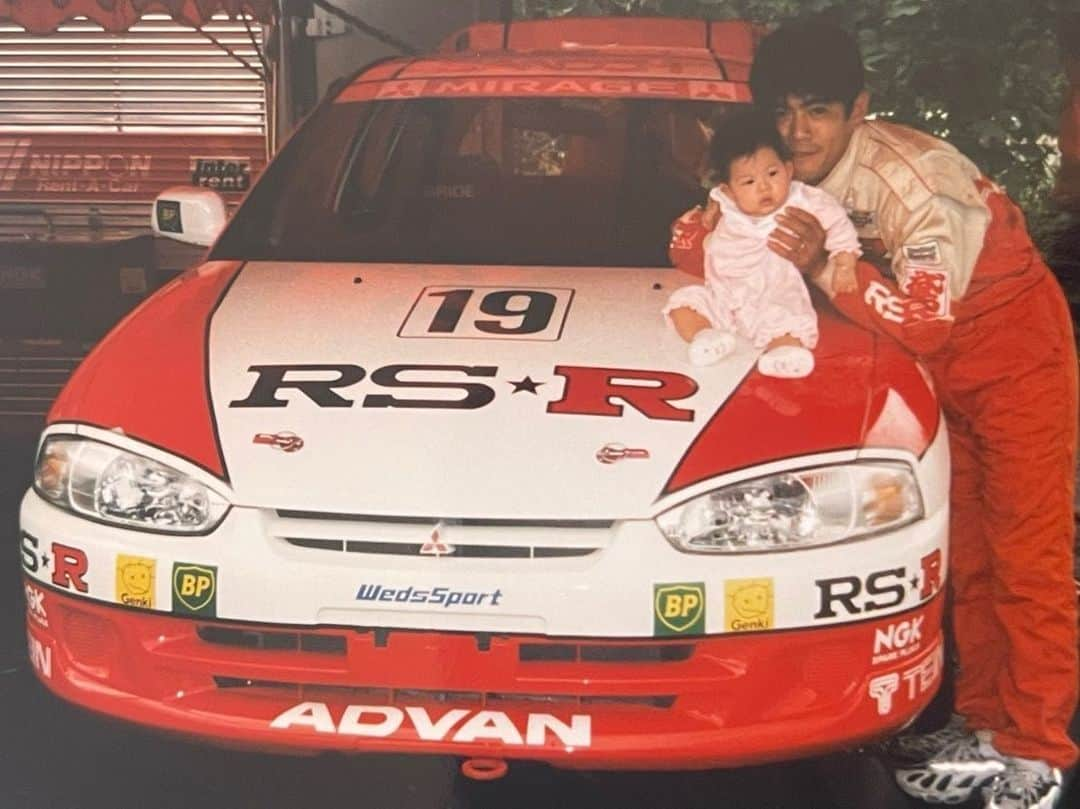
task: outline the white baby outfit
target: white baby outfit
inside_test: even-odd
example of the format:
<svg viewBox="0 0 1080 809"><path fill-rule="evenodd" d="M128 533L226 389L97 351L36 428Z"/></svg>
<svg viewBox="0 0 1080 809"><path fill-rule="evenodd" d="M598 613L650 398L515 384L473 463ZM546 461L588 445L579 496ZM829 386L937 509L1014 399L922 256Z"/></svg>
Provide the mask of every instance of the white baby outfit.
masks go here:
<svg viewBox="0 0 1080 809"><path fill-rule="evenodd" d="M728 337L724 340L717 335L701 335L723 342L716 360L733 349L735 334L750 340L756 348L764 348L775 338L788 334L797 338L807 350L815 348L818 337L817 319L801 272L791 263L768 248L768 237L777 228L776 214L788 206L798 207L814 215L826 231L825 247L831 259L839 253L861 254L856 231L842 206L826 192L798 181L792 181L787 200L778 210L766 216L754 217L742 212L731 199L717 187L709 195L720 204L722 215L715 229L705 239L705 284L683 287L673 293L663 311L665 316L675 309L688 307L706 318L715 330Z"/></svg>

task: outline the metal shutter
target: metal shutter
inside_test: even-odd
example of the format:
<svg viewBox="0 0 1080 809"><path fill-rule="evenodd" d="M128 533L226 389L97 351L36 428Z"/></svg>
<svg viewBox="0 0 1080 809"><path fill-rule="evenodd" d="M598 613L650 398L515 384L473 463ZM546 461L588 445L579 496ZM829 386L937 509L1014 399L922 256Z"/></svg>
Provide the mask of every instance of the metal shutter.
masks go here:
<svg viewBox="0 0 1080 809"><path fill-rule="evenodd" d="M50 402L91 342L147 293L146 266L179 270L198 253L150 258L158 244L173 250L175 243L148 239L150 201L164 186L195 183L199 159L216 164L223 177L242 162L253 178L266 162L264 81L235 57L262 68L245 24L219 17L204 27L211 39L162 15L147 15L127 33L107 33L96 24L77 20L46 36L36 36L0 19L0 435L38 432ZM243 187L222 188L230 202L238 200ZM262 31L252 22L253 36L259 41Z"/></svg>
<svg viewBox="0 0 1080 809"><path fill-rule="evenodd" d="M244 23L217 18L202 29L235 54L235 58L198 31L177 24L165 15L147 15L126 33L108 33L89 21L73 21L49 36L35 36L14 25L0 22L0 132L165 132L177 134L263 134L266 114L263 82L258 75L238 60L243 58L252 68L261 69L259 58ZM254 22L250 30L258 42L262 32Z"/></svg>
<svg viewBox="0 0 1080 809"><path fill-rule="evenodd" d="M63 240L128 238L148 231L150 199L169 184L190 184L196 158L235 159L254 177L265 161L266 100L259 53L252 40L261 44L260 26L218 16L200 31L181 25L164 15L147 15L126 33L109 33L85 19L66 23L53 34L36 36L9 22L0 21L0 241L26 237ZM238 187L229 202L235 202L244 188Z"/></svg>

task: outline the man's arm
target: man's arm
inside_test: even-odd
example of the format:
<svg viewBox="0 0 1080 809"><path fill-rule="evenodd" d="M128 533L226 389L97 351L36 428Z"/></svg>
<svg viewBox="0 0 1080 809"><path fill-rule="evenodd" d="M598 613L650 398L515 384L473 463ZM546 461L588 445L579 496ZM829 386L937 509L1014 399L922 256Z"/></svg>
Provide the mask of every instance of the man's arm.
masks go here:
<svg viewBox="0 0 1080 809"><path fill-rule="evenodd" d="M704 277L704 239L716 226L720 216L719 204L710 199L706 208L696 207L687 211L674 222L671 229L672 235L669 245L669 259L677 269L700 277Z"/></svg>
<svg viewBox="0 0 1080 809"><path fill-rule="evenodd" d="M944 312L941 308L942 296L940 290L943 285L936 275L927 279L928 283L918 282L916 289L906 294L895 282L885 277L871 262L859 260L856 265L856 289L849 291L838 291L831 295L832 304L851 320L866 328L883 333L895 339L908 350L917 355L929 354L941 348L949 337L953 322L946 297Z"/></svg>
<svg viewBox="0 0 1080 809"><path fill-rule="evenodd" d="M893 237L891 268L895 281L886 277L872 264L861 262L857 274L857 289L849 293L836 293L832 299L838 309L856 322L868 322L876 329L890 335L915 354L931 353L941 348L949 337L954 320L951 302L965 295L984 242L990 220L989 208L979 196L969 196L962 202L952 195L934 194L914 208L907 209L895 195L886 199L877 211L881 233Z"/></svg>
<svg viewBox="0 0 1080 809"><path fill-rule="evenodd" d="M953 321L951 301L965 292L989 222L989 209L960 203L936 194L914 209L905 209L895 196L877 211L882 234L891 234L897 243L891 260L896 281L886 277L869 261L858 262L854 291L837 291L824 265L824 232L819 222L808 223L806 212L793 211L777 219L788 232L774 240L773 249L791 260L830 297L837 309L860 325L889 335L915 354L933 353L948 340ZM796 245L802 243L811 245L801 253Z"/></svg>

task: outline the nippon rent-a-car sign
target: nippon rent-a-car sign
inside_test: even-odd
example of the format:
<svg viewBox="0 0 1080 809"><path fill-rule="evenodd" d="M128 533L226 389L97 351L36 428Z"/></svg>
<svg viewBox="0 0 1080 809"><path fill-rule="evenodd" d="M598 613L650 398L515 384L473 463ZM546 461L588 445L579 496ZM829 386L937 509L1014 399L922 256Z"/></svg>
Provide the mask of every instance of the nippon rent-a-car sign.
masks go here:
<svg viewBox="0 0 1080 809"><path fill-rule="evenodd" d="M76 133L0 133L0 199L84 202L88 200L117 201L150 200L163 189L180 183L209 188L228 194L244 193L265 162L265 143L261 135L208 136L136 133Z"/></svg>

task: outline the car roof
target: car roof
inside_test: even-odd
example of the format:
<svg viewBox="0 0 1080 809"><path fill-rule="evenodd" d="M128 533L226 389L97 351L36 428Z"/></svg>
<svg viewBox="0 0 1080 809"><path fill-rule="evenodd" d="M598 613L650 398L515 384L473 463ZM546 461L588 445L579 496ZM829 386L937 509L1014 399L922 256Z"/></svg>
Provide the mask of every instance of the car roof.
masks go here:
<svg viewBox="0 0 1080 809"><path fill-rule="evenodd" d="M510 23L479 23L455 33L432 54L383 61L360 73L337 96L336 101L464 95L637 96L749 102L748 77L754 48L764 29L745 21L709 21L665 18L564 18Z"/></svg>

